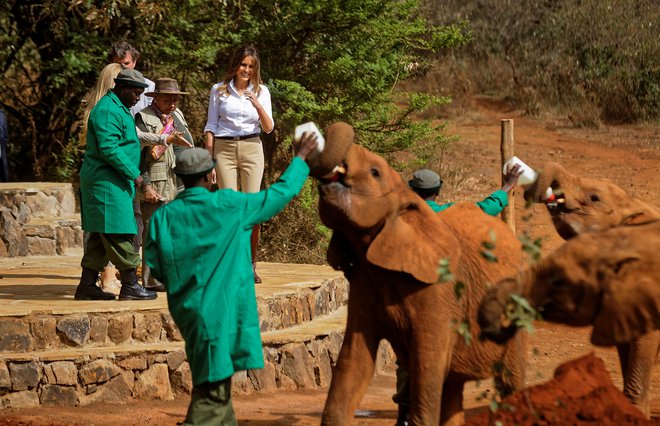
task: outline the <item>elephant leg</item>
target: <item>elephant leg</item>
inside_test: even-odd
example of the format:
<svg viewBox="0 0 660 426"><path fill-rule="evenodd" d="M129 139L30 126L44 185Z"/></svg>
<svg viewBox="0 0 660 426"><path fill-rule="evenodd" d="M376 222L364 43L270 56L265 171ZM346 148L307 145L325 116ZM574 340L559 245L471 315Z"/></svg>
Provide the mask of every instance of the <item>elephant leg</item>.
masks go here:
<svg viewBox="0 0 660 426"><path fill-rule="evenodd" d="M411 355L409 372L410 376L411 404L409 418L409 425L436 425L440 423L441 407L441 401L444 397L443 384L449 368L452 350L450 345L441 345L443 353L438 353L438 347L418 347Z"/></svg>
<svg viewBox="0 0 660 426"><path fill-rule="evenodd" d="M379 340L364 331L351 331L347 328L346 335L339 355L337 364L333 371L331 383L322 418L321 425L347 425L353 420L354 412L367 389L373 374Z"/></svg>
<svg viewBox="0 0 660 426"><path fill-rule="evenodd" d="M637 406L647 418L650 418L649 396L653 366L656 360L660 346L660 331L654 331L623 345L617 347L620 359L624 384L623 385L623 393L633 404Z"/></svg>
<svg viewBox="0 0 660 426"><path fill-rule="evenodd" d="M463 400L464 382L447 380L443 386L441 404L441 410L440 425L445 426L458 426L464 424L465 420L463 408Z"/></svg>
<svg viewBox="0 0 660 426"><path fill-rule="evenodd" d="M527 333L518 332L506 345L503 355L501 371L494 371L495 379L498 383L499 390L503 397L507 396L516 391L524 388L525 384L525 375L527 360Z"/></svg>

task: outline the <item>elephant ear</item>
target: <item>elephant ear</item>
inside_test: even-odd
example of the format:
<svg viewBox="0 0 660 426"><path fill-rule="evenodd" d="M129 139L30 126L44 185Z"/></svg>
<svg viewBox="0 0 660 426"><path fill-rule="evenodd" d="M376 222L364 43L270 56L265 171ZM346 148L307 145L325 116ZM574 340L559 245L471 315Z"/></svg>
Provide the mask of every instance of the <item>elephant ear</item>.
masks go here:
<svg viewBox="0 0 660 426"><path fill-rule="evenodd" d="M387 220L384 226L370 245L367 251L367 260L373 264L388 270L407 273L412 275L419 281L429 284L437 283L439 278L438 271L439 261L443 258L449 258L458 259L459 246L454 237L448 232L444 238L434 238L441 224L435 213L426 205L420 199L419 203L414 201L406 204L397 214Z"/></svg>
<svg viewBox="0 0 660 426"><path fill-rule="evenodd" d="M660 328L660 285L650 266L638 265L641 261L634 256L620 259L615 266L618 270L616 276L607 281L608 288L604 291L601 307L595 318L591 341L594 345L603 346L610 346L629 342L635 338ZM645 267L646 271L640 270Z"/></svg>

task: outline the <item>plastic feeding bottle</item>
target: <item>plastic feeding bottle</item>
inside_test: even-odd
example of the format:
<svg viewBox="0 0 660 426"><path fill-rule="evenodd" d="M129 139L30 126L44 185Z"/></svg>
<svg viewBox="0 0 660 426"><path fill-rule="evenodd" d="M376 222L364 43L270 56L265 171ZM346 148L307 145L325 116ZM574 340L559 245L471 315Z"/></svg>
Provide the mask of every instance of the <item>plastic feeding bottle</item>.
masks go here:
<svg viewBox="0 0 660 426"><path fill-rule="evenodd" d="M538 174L530 167L517 157L513 156L504 164L502 173L506 175L509 170L516 164L518 164L522 170L522 173L519 177L518 182L522 187L527 187L535 182L538 176Z"/></svg>
<svg viewBox="0 0 660 426"><path fill-rule="evenodd" d="M299 125L295 128L295 133L294 138L298 141L302 138L303 132L312 133L317 135L317 146L314 152L310 154L310 158L314 157L323 151L325 143L325 140L321 132L315 124L314 122L306 122L306 123Z"/></svg>

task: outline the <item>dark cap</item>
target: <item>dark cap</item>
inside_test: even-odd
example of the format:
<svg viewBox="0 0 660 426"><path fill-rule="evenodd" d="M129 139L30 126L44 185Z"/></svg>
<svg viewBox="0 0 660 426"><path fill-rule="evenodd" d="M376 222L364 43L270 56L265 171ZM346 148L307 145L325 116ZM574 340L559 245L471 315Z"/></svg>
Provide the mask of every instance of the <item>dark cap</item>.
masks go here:
<svg viewBox="0 0 660 426"><path fill-rule="evenodd" d="M176 165L173 170L176 175L190 175L205 174L211 171L215 167L215 163L212 159L210 154L205 148L193 147L195 148L185 149L178 154L176 158Z"/></svg>
<svg viewBox="0 0 660 426"><path fill-rule="evenodd" d="M122 83L133 86L143 88L147 88L148 84L146 83L143 75L139 71L132 69L123 69L114 80L116 84L117 83Z"/></svg>
<svg viewBox="0 0 660 426"><path fill-rule="evenodd" d="M413 179L408 181L410 187L418 189L438 189L442 187L443 182L438 174L428 169L422 169L416 170L413 174Z"/></svg>

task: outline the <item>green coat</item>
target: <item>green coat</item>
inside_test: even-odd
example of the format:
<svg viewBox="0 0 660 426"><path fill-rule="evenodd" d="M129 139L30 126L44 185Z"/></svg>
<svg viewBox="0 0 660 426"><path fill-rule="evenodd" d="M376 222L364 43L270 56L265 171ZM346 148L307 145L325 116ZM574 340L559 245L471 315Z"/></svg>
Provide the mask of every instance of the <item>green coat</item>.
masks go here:
<svg viewBox="0 0 660 426"><path fill-rule="evenodd" d="M300 190L309 172L306 162L296 157L280 179L267 189L257 193L244 193L226 189L211 193L203 187L188 188L171 202L159 208L153 215L145 244L144 255L154 277L167 287L168 305L173 318L185 340L186 353L192 373L193 385L223 380L240 370L263 368L263 355L253 273L251 265L250 235L254 225L267 221L283 209Z"/></svg>
<svg viewBox="0 0 660 426"><path fill-rule="evenodd" d="M488 197L481 201L475 204L482 209L487 215L495 216L501 212L508 204L508 197L506 192L502 190L497 190ZM454 205L453 202L440 205L433 201L427 200L426 203L431 207L434 212L440 212Z"/></svg>
<svg viewBox="0 0 660 426"><path fill-rule="evenodd" d="M112 234L137 234L137 229L133 211L133 198L135 194L134 180L139 174L140 145L135 128L135 122L129 111L111 90L99 101L90 114L86 139L87 146L80 174L81 205L82 227L85 231Z"/></svg>

